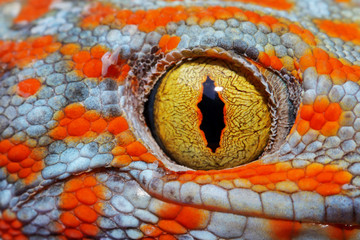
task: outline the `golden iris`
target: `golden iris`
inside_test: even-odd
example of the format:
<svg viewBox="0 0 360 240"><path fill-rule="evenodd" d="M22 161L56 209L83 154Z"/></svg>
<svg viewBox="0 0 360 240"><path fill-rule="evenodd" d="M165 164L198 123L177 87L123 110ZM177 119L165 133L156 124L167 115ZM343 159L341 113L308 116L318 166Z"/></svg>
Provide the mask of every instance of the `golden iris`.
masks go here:
<svg viewBox="0 0 360 240"><path fill-rule="evenodd" d="M153 115L154 127L153 132L166 153L174 160L180 164L191 168L204 170L229 168L253 161L259 157L269 141L271 124L271 116L267 101L255 76L246 71L242 71L241 66L237 66L221 60L204 58L185 62L167 72L161 81L156 91L153 106ZM223 114L223 126L219 135L218 144L209 144L207 136L212 135L203 130L202 124L205 116L212 119L212 115L206 114L199 108L204 97L205 83L213 87L214 92L225 107L219 109L219 114Z"/></svg>

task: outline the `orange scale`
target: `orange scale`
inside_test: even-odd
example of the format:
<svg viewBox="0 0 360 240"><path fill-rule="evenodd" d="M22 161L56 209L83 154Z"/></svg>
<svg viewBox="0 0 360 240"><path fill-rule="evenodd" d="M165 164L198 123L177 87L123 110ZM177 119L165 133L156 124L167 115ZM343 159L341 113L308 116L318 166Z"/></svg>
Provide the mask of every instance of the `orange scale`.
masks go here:
<svg viewBox="0 0 360 240"><path fill-rule="evenodd" d="M260 52L259 57L259 62L265 67L269 67L271 64L271 60L269 56L264 52Z"/></svg>
<svg viewBox="0 0 360 240"><path fill-rule="evenodd" d="M14 162L10 162L6 167L7 167L7 171L10 173L16 173L21 170L21 165L20 167L19 163Z"/></svg>
<svg viewBox="0 0 360 240"><path fill-rule="evenodd" d="M329 101L329 100L327 96L317 96L319 97L315 97L317 98L315 99L313 108L315 112L320 113L326 112L325 111L328 107L330 102Z"/></svg>
<svg viewBox="0 0 360 240"><path fill-rule="evenodd" d="M0 59L0 62L5 63L10 63L14 58L13 54L11 53L7 53L3 55L2 55Z"/></svg>
<svg viewBox="0 0 360 240"><path fill-rule="evenodd" d="M275 17L271 16L262 16L261 19L261 21L263 21L267 23L267 24L271 26L273 24L277 23L278 21Z"/></svg>
<svg viewBox="0 0 360 240"><path fill-rule="evenodd" d="M30 54L29 50L20 50L22 51L14 52L13 54L14 58L18 60L20 59L24 59L24 58L29 56ZM33 56L32 57L33 59Z"/></svg>
<svg viewBox="0 0 360 240"><path fill-rule="evenodd" d="M185 234L187 232L186 228L185 228L177 222L173 220L160 220L158 223L158 225L160 228L168 233L175 234Z"/></svg>
<svg viewBox="0 0 360 240"><path fill-rule="evenodd" d="M0 141L0 153L7 153L10 149L10 148L14 146L7 138L6 140L4 140Z"/></svg>
<svg viewBox="0 0 360 240"><path fill-rule="evenodd" d="M301 37L305 42L306 43L310 45L311 46L315 46L316 44L315 37L309 30L305 29L304 28L304 32L301 35Z"/></svg>
<svg viewBox="0 0 360 240"><path fill-rule="evenodd" d="M59 208L61 209L68 210L74 209L78 204L79 202L78 200L73 193L62 193L60 196L59 204Z"/></svg>
<svg viewBox="0 0 360 240"><path fill-rule="evenodd" d="M214 180L217 181L225 179L233 179L238 178L238 175L235 173L222 173L218 174L214 174L213 177Z"/></svg>
<svg viewBox="0 0 360 240"><path fill-rule="evenodd" d="M128 129L129 127L125 118L121 117L117 117L110 121L108 127L108 131L113 134L116 135Z"/></svg>
<svg viewBox="0 0 360 240"><path fill-rule="evenodd" d="M56 42L54 43L53 43L45 47L44 46L44 50L48 53L53 53L59 50L62 45L61 44L61 43Z"/></svg>
<svg viewBox="0 0 360 240"><path fill-rule="evenodd" d="M4 220L8 222L12 222L12 221L16 220L16 214L10 210L8 209L6 209L6 210L2 212L2 215L4 216L2 216Z"/></svg>
<svg viewBox="0 0 360 240"><path fill-rule="evenodd" d="M69 212L65 212L60 215L60 219L63 224L68 227L75 227L79 226L81 222L80 223L79 219Z"/></svg>
<svg viewBox="0 0 360 240"><path fill-rule="evenodd" d="M338 184L330 183L320 184L316 189L316 193L317 192L323 196L328 196L337 194L341 192L341 189L339 185Z"/></svg>
<svg viewBox="0 0 360 240"><path fill-rule="evenodd" d="M171 35L163 35L160 40L158 44L159 47L164 51L166 50L166 46L171 37L169 36Z"/></svg>
<svg viewBox="0 0 360 240"><path fill-rule="evenodd" d="M340 127L339 123L337 122L326 122L322 128L321 127L320 133L325 136L335 136L337 133Z"/></svg>
<svg viewBox="0 0 360 240"><path fill-rule="evenodd" d="M64 187L64 191L67 192L74 192L81 188L82 188L83 185L82 180L78 179L80 178L74 178L76 179L72 179L65 183Z"/></svg>
<svg viewBox="0 0 360 240"><path fill-rule="evenodd" d="M339 104L340 103L330 103L326 110L324 114L325 119L328 121L337 121L339 118L342 112L342 110Z"/></svg>
<svg viewBox="0 0 360 240"><path fill-rule="evenodd" d="M303 72L310 67L314 67L316 64L315 56L307 54L309 55L305 55L300 58L300 62L299 63L301 71Z"/></svg>
<svg viewBox="0 0 360 240"><path fill-rule="evenodd" d="M88 110L90 111L86 111L83 115L84 119L85 119L91 122L98 120L100 118L100 114L95 110Z"/></svg>
<svg viewBox="0 0 360 240"><path fill-rule="evenodd" d="M170 38L166 45L166 51L169 51L175 49L177 47L181 40L181 38L177 36L174 36Z"/></svg>
<svg viewBox="0 0 360 240"><path fill-rule="evenodd" d="M306 168L306 176L311 177L313 177L317 175L324 170L324 165L323 165L319 163L313 163L309 165Z"/></svg>
<svg viewBox="0 0 360 240"><path fill-rule="evenodd" d="M276 172L286 172L290 170L291 168L292 170L291 164L287 162L280 162L275 164L276 170Z"/></svg>
<svg viewBox="0 0 360 240"><path fill-rule="evenodd" d="M0 167L2 167L6 166L9 162L8 158L4 155L0 155Z"/></svg>
<svg viewBox="0 0 360 240"><path fill-rule="evenodd" d="M330 75L332 80L334 84L342 84L346 82L347 77L345 72L340 69L334 69L331 73Z"/></svg>
<svg viewBox="0 0 360 240"><path fill-rule="evenodd" d="M95 177L91 176L87 176L87 178L86 176L83 182L84 186L91 187L95 186L97 183L97 181Z"/></svg>
<svg viewBox="0 0 360 240"><path fill-rule="evenodd" d="M209 175L200 175L195 178L195 182L199 183L200 184L207 184L212 182L213 180L211 176Z"/></svg>
<svg viewBox="0 0 360 240"><path fill-rule="evenodd" d="M189 207L183 207L181 211L179 213L175 220L183 226L189 229L202 229L206 227L210 219L210 212L206 210Z"/></svg>
<svg viewBox="0 0 360 240"><path fill-rule="evenodd" d="M172 16L172 21L177 22L185 20L188 18L188 14L186 13L179 13L174 16Z"/></svg>
<svg viewBox="0 0 360 240"><path fill-rule="evenodd" d="M83 238L83 236L82 232L78 231L80 230L72 229L66 229L64 232L64 234L68 237L72 239L79 239Z"/></svg>
<svg viewBox="0 0 360 240"><path fill-rule="evenodd" d="M83 105L79 103L74 103L65 107L64 111L65 115L69 118L74 119L81 117L85 112L85 109Z"/></svg>
<svg viewBox="0 0 360 240"><path fill-rule="evenodd" d="M310 129L310 125L309 121L304 120L300 120L297 124L296 129L298 133L302 136L306 134L309 130Z"/></svg>
<svg viewBox="0 0 360 240"><path fill-rule="evenodd" d="M88 223L92 223L95 222L98 216L96 212L91 208L87 206L83 205L79 205L81 206L76 207L74 211L75 214L78 218L84 222Z"/></svg>
<svg viewBox="0 0 360 240"><path fill-rule="evenodd" d="M104 200L108 200L108 196L106 195L108 191L105 187L101 185L98 185L94 187L93 190L93 191L97 197Z"/></svg>
<svg viewBox="0 0 360 240"><path fill-rule="evenodd" d="M276 167L275 164L271 164L273 165L267 165L259 166L254 170L258 173L256 174L263 175L267 175L275 172L276 171Z"/></svg>
<svg viewBox="0 0 360 240"><path fill-rule="evenodd" d="M102 73L102 61L98 59L92 59L90 60L84 64L83 69L83 73L88 77L92 77L96 78L101 77Z"/></svg>
<svg viewBox="0 0 360 240"><path fill-rule="evenodd" d="M324 125L326 121L326 120L323 113L315 113L310 122L310 127L315 130L320 130Z"/></svg>
<svg viewBox="0 0 360 240"><path fill-rule="evenodd" d="M0 217L0 230L6 230L10 228L10 224L6 222L8 222L10 221L6 219L4 215L3 217L5 219L1 219Z"/></svg>
<svg viewBox="0 0 360 240"><path fill-rule="evenodd" d="M316 189L319 184L315 179L311 178L304 178L299 180L298 185L301 190L308 191L312 191Z"/></svg>
<svg viewBox="0 0 360 240"><path fill-rule="evenodd" d="M248 170L244 170L237 173L240 178L247 178L252 177L256 175L256 171L253 169L246 169Z"/></svg>
<svg viewBox="0 0 360 240"><path fill-rule="evenodd" d="M15 236L22 234L21 233L21 231L14 229L9 229L8 232L10 235Z"/></svg>
<svg viewBox="0 0 360 240"><path fill-rule="evenodd" d="M95 204L97 201L98 200L96 196L93 191L88 188L82 188L76 191L76 196L79 201L85 204L90 205Z"/></svg>
<svg viewBox="0 0 360 240"><path fill-rule="evenodd" d="M22 97L28 97L35 94L39 89L41 86L41 82L37 79L36 79L30 78L32 79L27 79L20 82L19 83L17 86L17 94Z"/></svg>
<svg viewBox="0 0 360 240"><path fill-rule="evenodd" d="M343 67L343 63L341 63L338 59L334 58L330 58L329 61L330 64L332 65L333 69L338 69Z"/></svg>
<svg viewBox="0 0 360 240"><path fill-rule="evenodd" d="M216 19L220 19L225 20L233 17L233 14L230 12L224 9L219 9L214 12L214 16Z"/></svg>
<svg viewBox="0 0 360 240"><path fill-rule="evenodd" d="M19 220L15 219L15 220L11 222L11 227L17 229L21 228L22 226L22 224Z"/></svg>
<svg viewBox="0 0 360 240"><path fill-rule="evenodd" d="M66 126L67 125L71 122L73 121L69 118L64 118L62 119L61 119L59 123L61 127L62 126Z"/></svg>
<svg viewBox="0 0 360 240"><path fill-rule="evenodd" d="M184 173L186 174L181 174L178 179L180 181L185 182L192 181L196 176L194 174L190 174Z"/></svg>
<svg viewBox="0 0 360 240"><path fill-rule="evenodd" d="M140 160L150 163L152 163L156 161L158 161L158 160L155 156L150 153L146 152L148 153L145 153L141 155L140 156Z"/></svg>
<svg viewBox="0 0 360 240"><path fill-rule="evenodd" d="M354 73L355 72L353 68L349 66L343 65L341 69L343 71L347 74L352 73Z"/></svg>
<svg viewBox="0 0 360 240"><path fill-rule="evenodd" d="M98 227L94 225L88 224L81 224L79 228L80 228L80 229L85 235L89 236L93 236L93 237L97 235L99 232L100 231Z"/></svg>
<svg viewBox="0 0 360 240"><path fill-rule="evenodd" d="M88 62L91 58L91 56L89 52L87 51L80 51L76 53L75 53L72 58L74 62L79 63L84 63Z"/></svg>
<svg viewBox="0 0 360 240"><path fill-rule="evenodd" d="M42 48L33 48L35 49L31 49L29 54L32 56L34 56L38 59L44 58L46 55L46 53L44 49Z"/></svg>
<svg viewBox="0 0 360 240"><path fill-rule="evenodd" d="M264 176L255 176L250 178L249 177L250 182L255 185L259 184L260 185L265 185L271 183L271 182L268 177Z"/></svg>
<svg viewBox="0 0 360 240"><path fill-rule="evenodd" d="M271 63L271 67L276 70L281 70L283 66L282 62L281 61L278 57L274 56L270 56Z"/></svg>
<svg viewBox="0 0 360 240"><path fill-rule="evenodd" d="M61 140L67 137L68 135L66 128L62 127L58 127L54 128L54 129L50 131L49 136L54 139L57 140Z"/></svg>
<svg viewBox="0 0 360 240"><path fill-rule="evenodd" d="M289 27L289 31L298 35L301 35L299 34L303 33L303 29L299 26L295 24L290 24Z"/></svg>
<svg viewBox="0 0 360 240"><path fill-rule="evenodd" d="M94 132L99 133L103 132L107 128L108 124L105 120L101 118L102 119L99 119L95 121L91 122L90 130Z"/></svg>
<svg viewBox="0 0 360 240"><path fill-rule="evenodd" d="M21 169L18 173L18 177L21 178L25 178L29 176L32 172L31 168L23 168L25 169Z"/></svg>
<svg viewBox="0 0 360 240"><path fill-rule="evenodd" d="M254 23L255 23L259 22L261 17L260 16L260 15L254 12L250 11L244 11L244 13L248 18L248 20Z"/></svg>
<svg viewBox="0 0 360 240"><path fill-rule="evenodd" d="M13 51L18 52L18 51L27 50L31 48L31 44L29 42L23 41L18 43L14 45L13 46ZM10 51L10 48L9 49Z"/></svg>
<svg viewBox="0 0 360 240"><path fill-rule="evenodd" d="M70 122L67 127L68 134L71 136L82 136L89 131L91 126L90 122L86 120L83 118L79 118Z"/></svg>
<svg viewBox="0 0 360 240"><path fill-rule="evenodd" d="M347 80L353 81L354 82L358 82L359 80L359 76L358 76L354 73L348 73L347 76Z"/></svg>
<svg viewBox="0 0 360 240"><path fill-rule="evenodd" d="M273 183L276 183L281 181L285 181L287 178L287 173L285 172L280 172L278 173L273 173L268 176L269 180Z"/></svg>
<svg viewBox="0 0 360 240"><path fill-rule="evenodd" d="M38 148L34 148L31 153L29 157L37 161L43 160L48 154L48 152L46 148L45 147L42 147Z"/></svg>
<svg viewBox="0 0 360 240"><path fill-rule="evenodd" d="M303 169L292 169L287 172L287 178L292 181L296 181L304 177L305 175L305 170Z"/></svg>
<svg viewBox="0 0 360 240"><path fill-rule="evenodd" d="M42 48L49 45L53 42L53 37L49 35L45 36L43 36L35 39L32 43L32 47L35 48Z"/></svg>
<svg viewBox="0 0 360 240"><path fill-rule="evenodd" d="M330 74L333 70L332 66L331 65L328 60L318 59L316 62L316 67L318 74Z"/></svg>
<svg viewBox="0 0 360 240"><path fill-rule="evenodd" d="M0 56L6 53L14 50L15 48L19 43L15 44L15 42L9 41L0 41Z"/></svg>
<svg viewBox="0 0 360 240"><path fill-rule="evenodd" d="M151 18L154 23L156 27L161 26L166 26L166 24L170 22L171 20L172 22L172 17L170 13L168 14L160 15L159 17L159 15L155 17Z"/></svg>
<svg viewBox="0 0 360 240"><path fill-rule="evenodd" d="M138 26L138 30L140 31L149 32L153 30L154 29L156 29L156 26L161 26L159 25L154 24L156 23L148 22L144 22L142 23Z"/></svg>
<svg viewBox="0 0 360 240"><path fill-rule="evenodd" d="M278 23L272 24L271 27L272 31L275 33L281 34L283 32L288 32L288 26L286 24L279 22Z"/></svg>
<svg viewBox="0 0 360 240"><path fill-rule="evenodd" d="M112 166L115 167L122 167L127 166L132 162L136 160L132 158L128 155L119 155L121 156L116 156L111 163Z"/></svg>
<svg viewBox="0 0 360 240"><path fill-rule="evenodd" d="M146 147L142 144L140 142L136 141L136 142L131 143L127 146L126 147L126 152L131 156L139 156L147 152L148 151Z"/></svg>
<svg viewBox="0 0 360 240"><path fill-rule="evenodd" d="M126 20L134 13L130 10L121 10L116 13L116 18L120 20Z"/></svg>
<svg viewBox="0 0 360 240"><path fill-rule="evenodd" d="M346 171L341 171L334 173L334 180L333 178L334 183L341 184L341 185L344 184L350 183L351 180L353 176L352 175L352 174Z"/></svg>
<svg viewBox="0 0 360 240"><path fill-rule="evenodd" d="M162 202L160 203L159 203L156 209L156 215L160 217L160 218L169 219L175 219L178 215L182 208L182 206L175 204L163 202Z"/></svg>
<svg viewBox="0 0 360 240"><path fill-rule="evenodd" d="M92 47L90 51L92 57L97 59L101 59L103 55L107 52L107 49L103 46L99 45L95 45L97 46Z"/></svg>
<svg viewBox="0 0 360 240"><path fill-rule="evenodd" d="M317 174L316 180L321 183L331 182L334 176L334 174L330 172L324 172L320 173L318 176Z"/></svg>
<svg viewBox="0 0 360 240"><path fill-rule="evenodd" d="M338 166L334 165L325 165L323 171L326 172L337 172L339 170Z"/></svg>
<svg viewBox="0 0 360 240"><path fill-rule="evenodd" d="M60 53L62 53L64 55L73 55L80 51L80 47L81 47L79 44L75 43L70 43L65 45L60 48Z"/></svg>
<svg viewBox="0 0 360 240"><path fill-rule="evenodd" d="M147 236L156 237L163 233L162 232L158 227L148 224L144 224L140 226L140 230Z"/></svg>
<svg viewBox="0 0 360 240"><path fill-rule="evenodd" d="M41 171L44 167L44 163L42 161L39 161L35 162L33 166L31 168L32 172L37 172Z"/></svg>
<svg viewBox="0 0 360 240"><path fill-rule="evenodd" d="M314 57L318 60L328 60L329 58L329 56L323 49L319 48L315 48L314 50L313 48L313 53Z"/></svg>

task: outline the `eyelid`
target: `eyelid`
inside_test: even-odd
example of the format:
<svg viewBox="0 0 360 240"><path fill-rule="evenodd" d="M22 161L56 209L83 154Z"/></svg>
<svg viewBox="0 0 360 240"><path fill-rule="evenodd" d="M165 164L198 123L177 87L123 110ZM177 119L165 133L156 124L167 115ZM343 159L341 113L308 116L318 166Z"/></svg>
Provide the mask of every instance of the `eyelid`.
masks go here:
<svg viewBox="0 0 360 240"><path fill-rule="evenodd" d="M174 50L163 54L156 60L156 64L147 73L145 77L142 75L132 75L131 81L136 84L131 86L131 90L126 91L128 95L127 99L130 105L140 106L141 111L142 113L144 108L143 103L147 101L147 97L150 91L161 76L163 76L169 69L174 68L180 65L184 62L201 57L207 57L217 59L221 59L230 63L235 64L245 65L249 72L257 78L261 79L263 85L266 90L264 92L271 103L269 104L274 107L278 105L275 101L279 100L279 97L275 98L272 94L272 90L270 89L266 79L263 75L265 74L274 76L286 84L289 84L289 88L292 96L297 96L299 99L300 87L295 78L284 75L283 79L278 76L279 73L274 73L270 71L265 72L265 68L260 65L262 64L254 64L253 60L248 60L238 55L233 51L229 51L219 48L210 48L204 49L199 47L192 49L188 49L181 51ZM153 138L147 128L142 128L138 123L136 129L148 145L151 151L160 159L164 159L165 165L174 166L178 170L178 166L174 165L170 159L165 155ZM288 133L292 125L295 115L289 118L291 118L292 123L280 122L280 126L285 126L284 130L274 130L279 126L274 122L273 121L272 136L275 136L278 132L282 139L284 139ZM275 138L276 137L271 137L271 144L267 147L267 151L275 152L280 146L283 141ZM143 117L138 115L136 116L132 115L129 119L137 119L146 125ZM296 104L292 108L297 109L299 100L298 98L296 103L294 99L288 102ZM273 119L283 119L276 115L276 111L272 110ZM134 62L134 68L141 67L141 63ZM136 71L144 73L141 69ZM285 88L281 88L283 93Z"/></svg>

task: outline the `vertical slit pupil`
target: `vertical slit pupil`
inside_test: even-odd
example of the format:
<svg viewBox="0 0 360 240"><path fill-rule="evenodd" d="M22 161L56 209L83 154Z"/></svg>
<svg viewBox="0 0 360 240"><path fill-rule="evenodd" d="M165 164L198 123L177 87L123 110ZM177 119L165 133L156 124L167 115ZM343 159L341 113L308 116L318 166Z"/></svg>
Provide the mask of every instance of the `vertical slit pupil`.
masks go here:
<svg viewBox="0 0 360 240"><path fill-rule="evenodd" d="M204 133L208 144L207 145L214 153L219 146L220 146L220 142L222 130L225 128L224 115L224 107L225 105L219 96L218 90L215 86L213 80L208 76L206 80L203 84L202 100L198 103L198 107L201 112L203 117L200 126L200 128Z"/></svg>

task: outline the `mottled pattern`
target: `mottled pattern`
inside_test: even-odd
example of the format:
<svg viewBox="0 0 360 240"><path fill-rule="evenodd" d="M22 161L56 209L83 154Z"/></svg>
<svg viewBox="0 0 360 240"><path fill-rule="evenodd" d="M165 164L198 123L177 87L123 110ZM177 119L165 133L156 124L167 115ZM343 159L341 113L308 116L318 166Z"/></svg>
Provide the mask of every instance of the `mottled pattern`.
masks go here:
<svg viewBox="0 0 360 240"><path fill-rule="evenodd" d="M263 1L257 5L257 1L250 0L226 1L156 1L104 0L72 1L0 0L0 239L264 239L359 239L360 207L360 54L358 22L360 8L349 1L314 0L290 1ZM272 120L270 140L265 153L253 162L230 169L206 171L189 169L176 163L166 156L151 135L143 116L144 103L156 81L172 67L196 57L221 59L231 63L244 65L253 76L263 83L270 107ZM284 84L277 84L272 75L276 76ZM290 130L288 123L294 123Z"/></svg>

